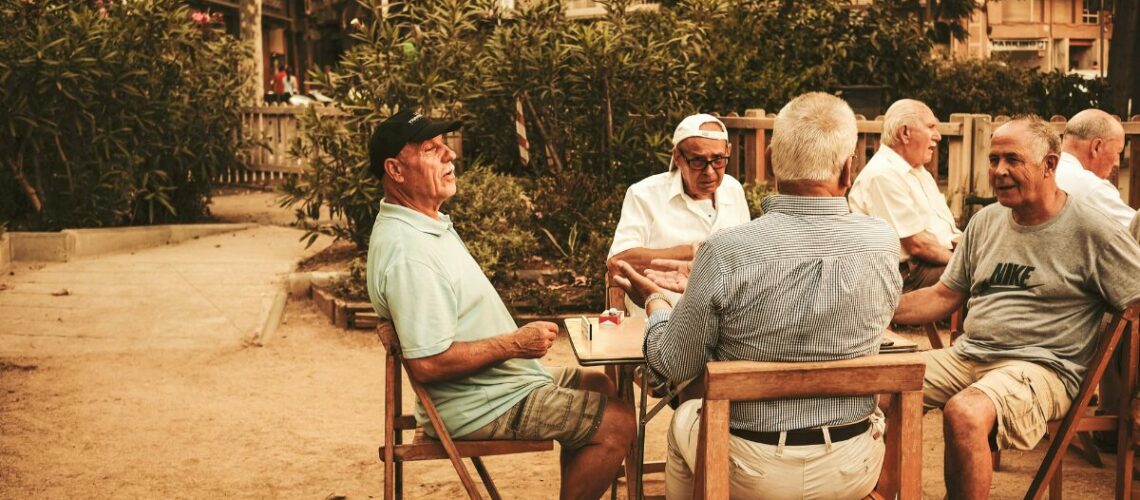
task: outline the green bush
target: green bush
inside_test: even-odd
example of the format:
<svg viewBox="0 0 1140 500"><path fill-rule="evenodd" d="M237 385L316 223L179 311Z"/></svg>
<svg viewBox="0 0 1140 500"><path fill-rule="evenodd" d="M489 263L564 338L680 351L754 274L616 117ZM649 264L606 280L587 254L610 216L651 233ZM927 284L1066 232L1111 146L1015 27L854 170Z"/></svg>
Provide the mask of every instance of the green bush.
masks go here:
<svg viewBox="0 0 1140 500"><path fill-rule="evenodd" d="M776 193L775 189L767 183L761 182L745 186L745 195L749 208L751 217L754 219L763 215L762 202L768 196Z"/></svg>
<svg viewBox="0 0 1140 500"><path fill-rule="evenodd" d="M212 26L207 17L192 18L190 10L177 0L140 0L128 2L96 2L0 0L0 119L0 211L0 220L11 220L13 226L40 229L161 223L194 220L206 215L211 179L219 167L236 166L240 143L240 89L243 81L238 65L250 52Z"/></svg>
<svg viewBox="0 0 1140 500"><path fill-rule="evenodd" d="M797 95L810 90L834 91L844 85L881 85L886 87L889 99L904 96L928 81L931 68L928 55L931 45L907 7L908 0L878 0L865 7L854 7L849 1L813 0L790 2L778 0L691 0L677 5L683 16L697 21L707 39L708 54L703 57L702 72L708 81L707 98L698 102L705 109L725 112L756 108L775 110Z"/></svg>
<svg viewBox="0 0 1140 500"><path fill-rule="evenodd" d="M537 249L537 239L532 231L534 216L533 205L526 195L521 183L510 176L496 173L486 166L475 164L464 171L458 178L458 192L447 204L447 211L454 221L456 230L464 240L470 252L488 277L495 281L502 281L525 260L533 255Z"/></svg>
<svg viewBox="0 0 1140 500"><path fill-rule="evenodd" d="M1087 80L1077 75L1065 75L1057 71L1045 73L1032 69L1011 66L1001 60L969 60L946 62L939 66L934 79L919 95L943 121L953 113L980 113L994 115L1012 115L1026 113L1035 113L1048 118L1053 115L1071 116L1081 110L1107 103L1109 98L1107 82L1103 79Z"/></svg>
<svg viewBox="0 0 1140 500"><path fill-rule="evenodd" d="M300 206L296 211L298 221L308 225L310 219L318 218L321 205L327 206L332 217L345 223L321 227L311 227L306 237L310 245L321 234L327 234L354 242L361 249L366 249L382 192L379 181L368 170L368 131L360 129L360 120L348 118L339 113L318 112L317 108L310 108L300 116L300 133L291 147L290 154L306 160L309 167L296 176L288 178L281 188L281 207Z"/></svg>
<svg viewBox="0 0 1140 500"><path fill-rule="evenodd" d="M323 92L336 97L346 116L307 115L294 153L310 160L313 169L285 188L285 204L300 200L302 221L323 203L348 222L338 227L312 228L366 245L381 189L366 171L366 143L373 127L397 109L413 106L436 117L463 119L463 151L458 164L473 171L461 175L459 194L444 210L456 216L456 224L475 255L500 286L511 282L508 271L528 266L533 253L569 276L558 276L558 284L515 287L531 297L553 295L549 286L588 289L589 307L600 307L605 260L627 185L666 168L671 148L669 137L679 118L697 111L728 112L760 107L776 110L794 95L810 90L834 90L843 85L871 84L888 86L890 99L911 94L932 78L928 41L914 15L913 0L881 0L865 8L828 0L681 0L649 12L625 12L630 0L606 1L607 15L587 21L566 19L559 0L526 1L507 16L494 0L395 3L385 12L379 0L369 0L370 11L336 73L311 75ZM488 220L477 204L506 204L509 197L527 205L526 217ZM520 162L514 116L521 105L526 122L530 162ZM755 211L767 188L753 185L748 192ZM477 158L490 170L474 169L463 158ZM540 310L556 310L557 304L542 303Z"/></svg>

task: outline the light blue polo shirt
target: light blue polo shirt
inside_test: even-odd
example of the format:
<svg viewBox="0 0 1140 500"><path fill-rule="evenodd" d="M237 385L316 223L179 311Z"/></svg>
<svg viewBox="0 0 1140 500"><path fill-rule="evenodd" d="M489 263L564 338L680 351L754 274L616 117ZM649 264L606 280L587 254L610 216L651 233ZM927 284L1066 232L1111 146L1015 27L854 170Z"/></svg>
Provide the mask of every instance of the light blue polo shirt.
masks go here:
<svg viewBox="0 0 1140 500"><path fill-rule="evenodd" d="M378 315L392 320L399 336L403 355L409 359L430 357L446 351L454 341L471 342L513 332L518 328L498 294L470 254L446 215L436 220L411 209L381 200L379 212L371 235L367 266L367 286L371 302ZM510 359L471 376L451 381L430 383L425 385L452 437L459 437L479 429L501 415L539 386L552 382L552 377L538 361L533 359ZM427 415L417 400L416 419L420 425L431 427Z"/></svg>

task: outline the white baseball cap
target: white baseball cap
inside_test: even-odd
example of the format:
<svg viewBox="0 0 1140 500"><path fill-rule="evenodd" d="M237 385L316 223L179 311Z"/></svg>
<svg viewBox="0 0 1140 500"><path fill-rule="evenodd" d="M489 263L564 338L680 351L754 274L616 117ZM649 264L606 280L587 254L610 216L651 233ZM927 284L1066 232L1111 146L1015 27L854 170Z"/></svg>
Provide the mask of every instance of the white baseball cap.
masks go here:
<svg viewBox="0 0 1140 500"><path fill-rule="evenodd" d="M680 122L676 128L672 138L674 149L684 140L694 137L698 137L716 140L728 141L727 127L717 118L709 114L701 113L687 116ZM709 130L703 130L699 127L707 123L714 123L718 124L721 130L717 131ZM673 171L674 165L673 160L671 156L669 167L669 171Z"/></svg>

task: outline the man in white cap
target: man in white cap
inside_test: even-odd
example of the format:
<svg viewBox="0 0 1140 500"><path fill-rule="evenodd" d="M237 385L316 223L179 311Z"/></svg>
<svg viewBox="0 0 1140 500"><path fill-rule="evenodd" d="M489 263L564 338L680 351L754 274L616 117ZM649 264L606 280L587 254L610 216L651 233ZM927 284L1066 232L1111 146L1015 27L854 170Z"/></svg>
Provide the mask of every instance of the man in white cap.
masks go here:
<svg viewBox="0 0 1140 500"><path fill-rule="evenodd" d="M608 256L607 266L613 275L618 261L626 262L639 271L648 268L653 259L693 260L697 246L716 231L749 222L750 214L741 184L725 172L731 152L726 126L718 119L708 114L696 114L683 119L675 130L672 140L674 146L668 171L653 175L630 186L626 193L621 215ZM627 301L627 310L640 309Z"/></svg>

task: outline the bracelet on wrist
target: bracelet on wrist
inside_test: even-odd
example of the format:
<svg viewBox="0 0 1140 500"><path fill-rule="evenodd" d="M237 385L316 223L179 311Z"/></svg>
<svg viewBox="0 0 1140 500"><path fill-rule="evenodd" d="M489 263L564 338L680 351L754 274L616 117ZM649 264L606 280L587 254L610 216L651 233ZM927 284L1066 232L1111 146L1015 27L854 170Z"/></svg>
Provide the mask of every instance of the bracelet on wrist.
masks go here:
<svg viewBox="0 0 1140 500"><path fill-rule="evenodd" d="M671 309L673 305L671 301L664 293L660 292L655 292L646 297L645 304L647 310L651 301L658 300L664 301Z"/></svg>

